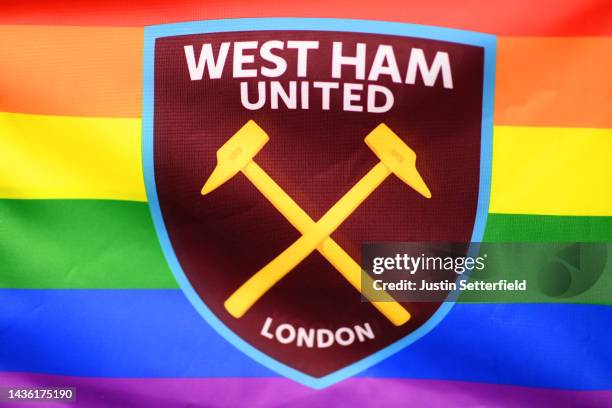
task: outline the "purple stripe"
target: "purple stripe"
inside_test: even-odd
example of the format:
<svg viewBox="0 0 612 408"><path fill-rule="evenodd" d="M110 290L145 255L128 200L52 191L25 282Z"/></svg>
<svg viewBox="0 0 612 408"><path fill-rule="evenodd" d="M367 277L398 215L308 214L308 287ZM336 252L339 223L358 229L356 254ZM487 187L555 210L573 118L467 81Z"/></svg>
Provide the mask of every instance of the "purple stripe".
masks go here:
<svg viewBox="0 0 612 408"><path fill-rule="evenodd" d="M454 406L473 407L593 407L612 406L612 391L571 391L464 382L427 380L355 378L349 379L320 391L313 390L286 379L278 378L254 378L142 379L74 377L24 373L0 373L0 387L76 387L77 407L106 407L110 406L149 407L179 407L183 406L228 407L275 407L287 405L294 407L374 406L394 407L409 407L420 406L445 408ZM45 403L44 407L59 407L68 405Z"/></svg>

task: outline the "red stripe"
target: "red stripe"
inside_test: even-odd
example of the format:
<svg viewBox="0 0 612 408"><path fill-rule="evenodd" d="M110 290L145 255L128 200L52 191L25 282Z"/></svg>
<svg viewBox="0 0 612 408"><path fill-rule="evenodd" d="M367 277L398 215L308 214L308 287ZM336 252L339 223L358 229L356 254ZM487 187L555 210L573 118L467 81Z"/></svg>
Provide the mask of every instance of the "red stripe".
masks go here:
<svg viewBox="0 0 612 408"><path fill-rule="evenodd" d="M458 28L510 36L612 36L612 0L544 0L540 1L524 0L432 0L428 1L412 0L392 0L384 2L357 0L312 0L308 1L272 0L245 1L241 0L94 0L15 1L11 2L4 0L1 5L0 24L89 25L116 26L138 26L196 20L247 17L321 17L352 18L397 21Z"/></svg>

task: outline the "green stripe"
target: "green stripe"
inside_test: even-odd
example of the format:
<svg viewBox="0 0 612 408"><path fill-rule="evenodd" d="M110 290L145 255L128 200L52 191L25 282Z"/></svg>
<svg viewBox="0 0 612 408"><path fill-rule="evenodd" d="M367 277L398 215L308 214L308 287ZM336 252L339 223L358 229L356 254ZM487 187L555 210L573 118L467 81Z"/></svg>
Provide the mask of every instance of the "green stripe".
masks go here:
<svg viewBox="0 0 612 408"><path fill-rule="evenodd" d="M486 228L484 241L489 242L612 242L612 217L563 216L529 215L489 214Z"/></svg>
<svg viewBox="0 0 612 408"><path fill-rule="evenodd" d="M7 288L177 288L176 283L163 257L146 203L94 200L0 200L0 287Z"/></svg>
<svg viewBox="0 0 612 408"><path fill-rule="evenodd" d="M497 303L567 303L612 304L612 263L610 259L612 252L612 244L608 243L494 243L481 243L479 255L485 257L485 267L482 271L474 270L469 280L494 283L501 280L526 282L526 290L497 290L463 291L459 299L460 302Z"/></svg>
<svg viewBox="0 0 612 408"><path fill-rule="evenodd" d="M0 288L176 288L177 284L167 266L158 243L146 203L97 200L0 200ZM612 242L612 217L572 217L512 215L490 214L484 240L500 242L538 241L545 242Z"/></svg>

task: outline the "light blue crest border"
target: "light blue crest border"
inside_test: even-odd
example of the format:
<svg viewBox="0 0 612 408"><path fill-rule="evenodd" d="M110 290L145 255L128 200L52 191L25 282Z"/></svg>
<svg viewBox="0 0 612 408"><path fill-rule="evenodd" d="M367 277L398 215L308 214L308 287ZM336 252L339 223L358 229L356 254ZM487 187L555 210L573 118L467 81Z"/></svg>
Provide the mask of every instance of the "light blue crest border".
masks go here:
<svg viewBox="0 0 612 408"><path fill-rule="evenodd" d="M479 193L475 223L471 240L478 243L482 240L486 223L490 196L496 49L496 37L492 35L453 29L410 24L346 19L292 18L250 18L242 19L208 20L145 27L144 44L142 147L144 177L149 206L160 243L167 261L180 287L191 303L204 319L222 336L241 351L275 372L315 389L324 388L356 374L387 358L416 341L432 330L450 311L455 302L445 302L427 322L409 335L373 354L344 368L320 378L310 376L296 370L274 359L258 350L239 337L214 315L194 290L181 267L172 246L163 219L157 195L154 171L153 129L154 115L154 56L156 39L161 37L218 32L294 30L349 32L394 35L444 41L484 47L484 66Z"/></svg>

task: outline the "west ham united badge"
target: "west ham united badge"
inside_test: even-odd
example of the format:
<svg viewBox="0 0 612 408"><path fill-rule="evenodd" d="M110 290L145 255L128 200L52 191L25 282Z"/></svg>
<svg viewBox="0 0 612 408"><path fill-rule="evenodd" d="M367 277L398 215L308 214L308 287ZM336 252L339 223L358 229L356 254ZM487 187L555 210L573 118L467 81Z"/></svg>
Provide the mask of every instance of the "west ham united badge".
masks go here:
<svg viewBox="0 0 612 408"><path fill-rule="evenodd" d="M150 208L165 256L184 293L206 321L227 340L254 359L281 374L312 387L321 388L355 374L403 349L431 330L449 311L453 302L361 301L360 243L377 241L476 242L482 239L489 198L495 53L495 37L485 34L407 24L327 19L241 19L208 21L149 27L145 29L143 140L144 171Z"/></svg>

